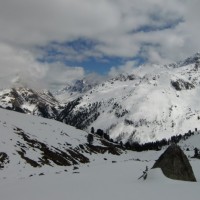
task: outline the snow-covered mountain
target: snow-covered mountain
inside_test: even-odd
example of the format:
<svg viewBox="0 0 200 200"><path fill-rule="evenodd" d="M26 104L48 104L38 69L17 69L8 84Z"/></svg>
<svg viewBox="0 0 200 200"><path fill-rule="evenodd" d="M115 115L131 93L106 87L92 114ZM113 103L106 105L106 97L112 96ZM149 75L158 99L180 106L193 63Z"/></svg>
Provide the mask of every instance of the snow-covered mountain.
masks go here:
<svg viewBox="0 0 200 200"><path fill-rule="evenodd" d="M58 91L54 92L55 97L62 103L66 103L67 102L75 99L81 96L86 92L90 90L97 85L98 85L99 81L97 80L92 80L83 79L79 80L76 80L74 84L66 84L66 87Z"/></svg>
<svg viewBox="0 0 200 200"><path fill-rule="evenodd" d="M18 87L20 88L3 89L5 90L0 91L0 107L24 113L31 114L44 117L47 118L55 118L58 114L58 110L60 109L60 105L59 103L52 94L48 91L38 91L31 89L23 87Z"/></svg>
<svg viewBox="0 0 200 200"><path fill-rule="evenodd" d="M181 62L169 65L147 65L136 68L128 74L123 74L119 76L94 87L90 90L80 97L68 103L63 111L59 115L58 120L85 130L89 130L93 127L102 129L110 135L115 140L129 141L148 142L171 137L172 135L183 134L191 129L200 128L200 106L199 102L200 96L200 54L198 53L193 56Z"/></svg>
<svg viewBox="0 0 200 200"><path fill-rule="evenodd" d="M92 154L96 155L101 154L110 154L119 155L123 152L117 145L97 136L94 135L94 140L93 145L88 145L87 138L88 133L77 129L66 124L36 116L27 115L3 109L0 108L0 173L1 171L0 180L4 177L9 178L9 177L18 178L27 177L47 173L53 171L54 173L59 170L63 171L69 169L66 167L93 162L94 158Z"/></svg>
<svg viewBox="0 0 200 200"><path fill-rule="evenodd" d="M171 138L171 136L188 132L189 130L200 129L200 106L199 101L200 95L200 53L198 53L180 62L168 65L146 65L136 68L127 74L122 74L112 79L97 84L99 81L85 79L76 81L74 85L68 85L62 91L54 92L54 96L49 92L40 92L25 88L24 87L0 91L0 106L5 108L25 113L37 115L48 118L52 118L57 120L84 130L90 131L93 126L95 130L100 129L109 134L114 140L126 142L132 142L136 141L142 143Z"/></svg>
<svg viewBox="0 0 200 200"><path fill-rule="evenodd" d="M200 160L196 158L191 158L194 154L194 148L200 149L200 132L195 132L189 139L185 138L178 143L188 157L194 171L197 182L193 183L189 182L178 181L166 178L160 169L150 169L167 147L163 147L160 151L149 150L144 152L124 151L114 144L94 134L94 141L93 145L87 145L87 137L88 133L65 124L52 120L36 116L28 115L6 110L0 108L0 186L1 199L6 200L18 199L41 200L68 199L72 200L83 199L89 200L94 199L98 200L103 199L121 199L125 196L129 198L144 199L157 199L162 196L162 200L175 199L187 200L191 198L195 200L199 199L199 192L200 173L199 168ZM115 82L132 81L134 76L125 76L111 81ZM147 167L149 169L147 173L147 180L139 179ZM180 92L190 90L186 88L178 91ZM79 103L80 99L75 103Z"/></svg>

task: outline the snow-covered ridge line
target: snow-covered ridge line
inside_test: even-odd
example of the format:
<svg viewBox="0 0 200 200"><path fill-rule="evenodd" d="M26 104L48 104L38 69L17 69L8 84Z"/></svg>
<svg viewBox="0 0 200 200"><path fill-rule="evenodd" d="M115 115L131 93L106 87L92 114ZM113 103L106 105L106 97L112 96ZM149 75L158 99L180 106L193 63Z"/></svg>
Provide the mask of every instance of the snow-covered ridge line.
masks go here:
<svg viewBox="0 0 200 200"><path fill-rule="evenodd" d="M28 88L21 87L19 88L13 88L0 91L0 107L24 113L36 115L48 118L56 118L60 105L59 103L51 93L47 91L36 91L32 89Z"/></svg>
<svg viewBox="0 0 200 200"><path fill-rule="evenodd" d="M91 84L85 80L77 81L74 86L68 86L63 90L55 94L59 95L59 99L63 104L59 103L51 93L47 92L43 93L28 89L16 89L0 91L0 105L1 107L26 113L37 115L48 118L52 118L84 130L90 131L91 127L104 130L111 138L124 142L137 142L142 143L151 142L164 139L168 139L172 136L185 133L196 128L200 128L199 122L200 118L200 108L199 104L200 90L200 54L198 53L180 62L169 65L147 65L136 68L128 74L122 74L100 84L95 83L95 81Z"/></svg>
<svg viewBox="0 0 200 200"><path fill-rule="evenodd" d="M190 130L199 129L200 107L198 102L200 97L200 57L198 53L193 56L177 64L165 66L159 65L150 66L148 65L137 68L129 74L123 74L94 87L79 98L67 104L58 117L62 121L66 123L89 131L92 127L103 130L107 133L115 140L123 141L125 144L127 141L143 143L156 141L164 138L168 139L174 135L184 134Z"/></svg>

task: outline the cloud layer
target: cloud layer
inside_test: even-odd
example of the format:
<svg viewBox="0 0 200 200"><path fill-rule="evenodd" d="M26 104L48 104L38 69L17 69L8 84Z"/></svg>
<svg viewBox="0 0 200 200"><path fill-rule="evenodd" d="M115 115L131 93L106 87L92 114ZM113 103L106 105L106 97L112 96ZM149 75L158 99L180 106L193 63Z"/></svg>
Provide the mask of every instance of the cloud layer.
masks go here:
<svg viewBox="0 0 200 200"><path fill-rule="evenodd" d="M6 44L0 43L0 88L5 88L11 86L18 86L25 85L28 87L32 87L36 89L46 88L50 89L54 89L57 87L63 87L67 82L71 82L75 79L83 78L85 74L82 67L68 67L59 62L51 64L46 64L38 62L30 52L23 49L12 47Z"/></svg>
<svg viewBox="0 0 200 200"><path fill-rule="evenodd" d="M87 0L20 0L2 0L0 3L0 68L1 72L0 81L1 85L11 82L16 79L16 75L23 77L24 81L30 80L32 82L49 85L62 85L68 79L78 78L84 75L84 69L80 67L71 68L65 66L59 62L59 56L55 64L43 63L38 63L37 58L44 54L39 47L48 47L50 43L54 42L61 43L70 42L82 38L89 41L93 41L95 45L90 49L86 49L80 52L69 47L62 47L58 45L55 47L68 59L81 61L90 57L97 57L101 59L105 56L115 56L130 60L134 57L141 57L150 63L159 63L175 61L183 58L199 50L200 48L200 42L199 37L200 33L199 14L200 1L196 0L170 0L166 1L162 0ZM130 65L131 61L125 64L125 69ZM119 70L122 70L122 65Z"/></svg>

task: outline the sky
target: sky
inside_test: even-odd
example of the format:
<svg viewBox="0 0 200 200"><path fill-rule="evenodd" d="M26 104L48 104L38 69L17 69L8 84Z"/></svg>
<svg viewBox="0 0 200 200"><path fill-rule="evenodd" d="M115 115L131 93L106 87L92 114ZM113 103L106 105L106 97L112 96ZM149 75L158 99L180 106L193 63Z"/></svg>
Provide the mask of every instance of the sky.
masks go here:
<svg viewBox="0 0 200 200"><path fill-rule="evenodd" d="M52 89L64 87L66 83L92 75L101 78L114 76L120 73L129 72L134 68L142 64L164 64L178 61L192 55L200 50L200 42L199 38L200 32L199 15L200 1L195 0L100 0L5 0L0 0L0 82L1 88L6 87L20 82L33 87L45 88Z"/></svg>

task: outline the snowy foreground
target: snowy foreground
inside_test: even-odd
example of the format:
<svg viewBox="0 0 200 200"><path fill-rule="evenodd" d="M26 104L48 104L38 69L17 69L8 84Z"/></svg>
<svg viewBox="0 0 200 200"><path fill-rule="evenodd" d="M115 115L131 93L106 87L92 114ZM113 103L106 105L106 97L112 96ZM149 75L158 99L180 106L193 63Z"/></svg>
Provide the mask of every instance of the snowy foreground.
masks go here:
<svg viewBox="0 0 200 200"><path fill-rule="evenodd" d="M162 154L165 149L161 151L152 151L140 152L125 151L120 155L112 155L107 152L103 154L98 153L82 152L83 155L90 159L86 164L77 161L77 164L69 166L57 166L53 159L45 163L42 161L45 151L39 146L42 144L52 153L58 153L62 151L75 151L80 143L85 145L87 133L55 121L33 116L26 115L0 109L0 152L4 152L8 155L9 161L4 163L3 168L0 168L0 200L60 200L64 199L71 200L108 200L135 199L154 200L159 199L166 200L170 199L172 200L177 199L186 200L190 199L195 200L199 199L200 177L200 160L189 158L191 164L192 165L197 182L195 183L180 181L175 181L164 177L160 169L150 170L145 181L139 178L147 166L151 169L156 159ZM180 145L188 157L192 157L194 147L200 148L200 135L197 134L189 139L180 143ZM40 166L35 167L30 165L30 160L37 162ZM93 145L102 145L97 137ZM30 141L38 142L33 145ZM67 141L70 148L65 146ZM69 153L69 162L71 162L71 158ZM81 153L81 148L76 154Z"/></svg>
<svg viewBox="0 0 200 200"><path fill-rule="evenodd" d="M16 199L25 200L52 200L59 199L80 200L78 199L87 200L94 200L111 199L120 200L125 198L132 199L146 199L150 200L157 199L178 199L185 200L192 199L194 200L199 199L200 175L199 169L200 165L200 161L196 160L191 162L195 175L197 179L197 183L186 182L182 181L176 181L165 178L160 169L150 170L146 181L138 180L138 177L142 174L142 170L144 170L147 164L150 168L154 161L144 161L124 160L131 155L124 155L119 157L116 163L111 163L113 157L106 156L108 160L78 167L80 168L74 171L71 169L64 173L58 174L53 174L9 181L1 181L0 188L1 200L8 200ZM155 152L147 153L140 153L142 158L148 157L152 155L155 156ZM139 154L135 154L135 157L139 157Z"/></svg>

